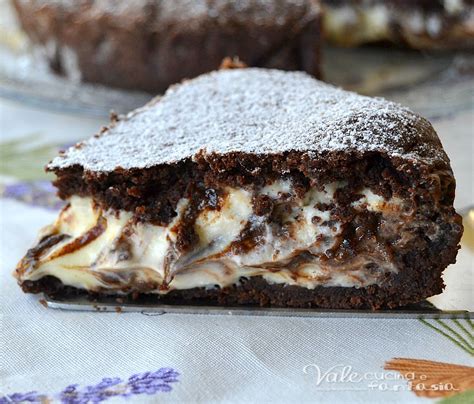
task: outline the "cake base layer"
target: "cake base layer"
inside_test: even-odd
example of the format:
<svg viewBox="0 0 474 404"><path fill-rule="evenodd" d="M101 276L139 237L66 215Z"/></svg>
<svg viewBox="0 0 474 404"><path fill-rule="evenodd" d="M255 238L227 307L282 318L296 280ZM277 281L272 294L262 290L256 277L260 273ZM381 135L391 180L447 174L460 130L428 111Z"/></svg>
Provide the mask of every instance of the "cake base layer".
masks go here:
<svg viewBox="0 0 474 404"><path fill-rule="evenodd" d="M253 277L249 279L242 278L238 284L223 288L196 288L172 291L165 295L135 293L131 295L103 295L64 285L56 278L49 276L36 281L25 281L21 286L24 292L31 293L38 293L42 292L52 298L66 299L81 296L88 296L91 301L98 300L105 296L117 298L117 302L123 303L172 304L180 305L185 304L200 305L282 307L339 309L369 309L374 310L386 308L390 309L422 301L428 297L441 293L444 286L441 276L441 272L447 264L446 261L454 258L447 256L440 259L443 263L437 268L431 271L418 270L408 274L391 276L384 286L372 285L365 288L325 287L320 286L313 289L295 286L278 284L270 284L261 277Z"/></svg>

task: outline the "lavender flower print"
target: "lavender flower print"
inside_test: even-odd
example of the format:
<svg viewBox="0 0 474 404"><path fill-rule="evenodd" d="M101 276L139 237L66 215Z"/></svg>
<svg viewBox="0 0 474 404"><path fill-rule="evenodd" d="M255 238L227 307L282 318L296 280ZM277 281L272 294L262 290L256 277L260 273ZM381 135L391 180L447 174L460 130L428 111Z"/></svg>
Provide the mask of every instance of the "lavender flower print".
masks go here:
<svg viewBox="0 0 474 404"><path fill-rule="evenodd" d="M25 403L42 403L46 402L47 397L39 394L35 391L31 391L26 393L16 393L6 396L0 397L0 404Z"/></svg>
<svg viewBox="0 0 474 404"><path fill-rule="evenodd" d="M0 197L12 199L29 204L33 206L42 207L53 210L59 210L65 203L57 198L56 194L56 190L49 181L34 181L30 182L19 182L2 186L0 189Z"/></svg>
<svg viewBox="0 0 474 404"><path fill-rule="evenodd" d="M132 375L128 380L127 384L130 389L130 394L154 394L158 392L168 392L172 389L170 384L178 381L177 379L178 373L170 368L162 368L154 372L148 372L141 374Z"/></svg>
<svg viewBox="0 0 474 404"><path fill-rule="evenodd" d="M0 404L25 403L37 403L54 402L55 399L64 404L91 404L100 403L107 400L112 397L118 397L129 398L134 396L143 394L152 395L162 392L170 392L172 389L172 383L178 382L179 373L175 370L171 368L161 368L153 372L147 372L130 376L126 382L119 377L109 378L103 378L98 384L82 387L78 384L73 384L66 387L59 394L50 396L43 394L39 394L35 391L24 393L16 393L6 396L0 397Z"/></svg>
<svg viewBox="0 0 474 404"><path fill-rule="evenodd" d="M110 397L114 396L121 395L122 389L117 387L123 382L120 378L105 378L96 385L91 386L87 386L81 390L78 384L74 384L67 387L61 392L60 397L62 403L71 404L99 403L106 400Z"/></svg>

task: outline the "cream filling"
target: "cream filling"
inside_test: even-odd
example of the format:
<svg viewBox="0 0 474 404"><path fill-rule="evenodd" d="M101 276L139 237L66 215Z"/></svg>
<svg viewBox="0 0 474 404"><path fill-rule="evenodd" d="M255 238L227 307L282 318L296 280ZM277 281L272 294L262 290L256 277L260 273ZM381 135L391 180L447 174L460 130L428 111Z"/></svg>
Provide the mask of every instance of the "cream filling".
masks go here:
<svg viewBox="0 0 474 404"><path fill-rule="evenodd" d="M396 21L402 34L408 39L426 35L432 38L438 37L443 31L442 16L438 13L423 13L419 10L403 9L392 9L383 4L372 4L368 2L362 2L358 7L348 6L332 6L326 3L324 17L324 30L329 38L339 44L349 46L369 42L383 41L393 37L397 38L400 34L393 31L393 21ZM443 0L445 12L448 16L463 18L452 27L453 32L462 29L472 31L473 17L472 8L460 0Z"/></svg>
<svg viewBox="0 0 474 404"><path fill-rule="evenodd" d="M136 223L131 213L123 211L103 211L88 198L72 197L54 224L43 229L40 239L51 235L67 235L62 241L41 252L33 264L24 264L19 273L20 281L35 280L50 275L59 279L66 285L82 289L126 293L137 290L152 293L166 293L171 290L233 285L243 277L261 276L270 283L296 285L312 289L319 286L363 287L377 283L386 272L397 272L392 264L373 257L357 257L350 263L331 263L318 257L335 245L341 233L341 224L330 219L329 211L318 210L317 206L334 202L334 193L343 183L329 184L322 190L311 189L302 199L295 198L289 181L278 181L258 191L277 201L293 198L289 209L284 209L281 218L282 226L272 222L265 217L255 215L252 203L252 193L244 189L228 188L220 209L200 211L193 228L199 239L190 251L183 253L176 248L177 227L185 214L189 203L188 199L182 199L177 205L177 215L168 226L159 226L148 223ZM353 204L356 208L380 211L397 209L401 201L395 198L388 201L366 189L362 191L363 198ZM256 245L244 252L232 247L246 228L259 230ZM106 228L97 237L72 251L70 247L84 239L99 222ZM365 265L375 263L381 269L377 272L365 270Z"/></svg>

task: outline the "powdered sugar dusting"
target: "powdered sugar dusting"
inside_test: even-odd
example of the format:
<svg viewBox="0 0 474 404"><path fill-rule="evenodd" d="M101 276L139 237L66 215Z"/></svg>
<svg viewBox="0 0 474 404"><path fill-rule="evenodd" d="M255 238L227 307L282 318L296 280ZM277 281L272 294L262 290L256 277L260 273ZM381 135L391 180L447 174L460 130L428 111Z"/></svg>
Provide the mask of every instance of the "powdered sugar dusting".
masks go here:
<svg viewBox="0 0 474 404"><path fill-rule="evenodd" d="M251 68L213 72L170 88L162 98L134 112L114 123L98 137L94 137L53 160L50 169L79 165L90 171L111 171L117 168L144 168L162 164L169 164L192 158L199 152L224 154L234 152L265 154L276 154L292 151L315 153L338 150L379 151L392 155L430 163L435 160L448 162L436 134L428 122L402 106L379 98L371 98L344 91L318 81L302 72L286 72L275 70Z"/></svg>

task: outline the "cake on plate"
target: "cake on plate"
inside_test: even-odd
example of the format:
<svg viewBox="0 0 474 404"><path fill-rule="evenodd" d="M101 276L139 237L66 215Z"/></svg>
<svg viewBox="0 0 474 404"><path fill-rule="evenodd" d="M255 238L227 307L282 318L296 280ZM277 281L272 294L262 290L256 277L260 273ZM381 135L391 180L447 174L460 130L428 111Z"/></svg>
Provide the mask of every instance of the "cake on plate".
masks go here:
<svg viewBox="0 0 474 404"><path fill-rule="evenodd" d="M461 219L453 207L455 184L449 161L431 124L408 109L383 99L362 96L327 85L301 72L249 68L216 71L171 87L164 96L125 116L113 116L111 122L96 135L59 155L46 168L55 173L59 196L68 202L54 224L42 230L35 246L29 250L16 268L16 276L23 291L65 297L85 294L94 297L106 296L178 304L258 305L280 307L366 308L396 307L416 302L443 291L442 271L455 260L462 231Z"/></svg>
<svg viewBox="0 0 474 404"><path fill-rule="evenodd" d="M33 43L48 60L52 70L73 80L96 83L121 88L146 91L152 93L162 93L170 85L218 68L225 57L238 58L247 65L292 70L303 70L315 76L320 75L320 0L134 0L12 0L22 27Z"/></svg>

